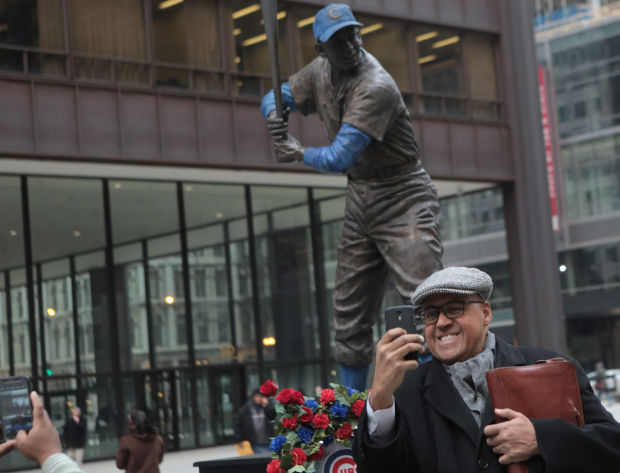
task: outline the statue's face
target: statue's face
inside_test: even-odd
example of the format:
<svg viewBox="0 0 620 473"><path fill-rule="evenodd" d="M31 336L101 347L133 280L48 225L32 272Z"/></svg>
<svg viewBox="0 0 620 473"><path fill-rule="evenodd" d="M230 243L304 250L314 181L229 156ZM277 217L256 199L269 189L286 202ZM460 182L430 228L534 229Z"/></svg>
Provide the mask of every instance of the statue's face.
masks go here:
<svg viewBox="0 0 620 473"><path fill-rule="evenodd" d="M331 36L327 42L318 44L319 55L326 57L332 67L344 70L348 70L355 69L359 65L361 58L361 50L362 42L358 27L354 26L349 26L339 30Z"/></svg>

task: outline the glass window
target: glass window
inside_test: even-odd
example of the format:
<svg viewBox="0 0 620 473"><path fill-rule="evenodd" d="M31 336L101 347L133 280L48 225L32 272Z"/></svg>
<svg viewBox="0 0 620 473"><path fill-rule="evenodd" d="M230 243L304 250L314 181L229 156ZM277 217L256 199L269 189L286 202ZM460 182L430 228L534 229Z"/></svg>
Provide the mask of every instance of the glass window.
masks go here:
<svg viewBox="0 0 620 473"><path fill-rule="evenodd" d="M461 35L458 31L429 27L418 27L414 29L417 48L419 83L423 94L421 98L422 113L461 116L467 113L465 101L454 97L461 97L465 95L464 78L462 67Z"/></svg>
<svg viewBox="0 0 620 473"><path fill-rule="evenodd" d="M252 0L232 0L226 3L230 5L229 13L231 17L230 30L234 39L234 53L231 59L235 65L238 73L232 88L242 95L260 96L271 88L269 55L267 46L263 20L259 2ZM286 22L287 12L284 8L278 12L278 35L279 39L278 48L279 55L280 75L286 80L290 74L288 43L286 33Z"/></svg>
<svg viewBox="0 0 620 473"><path fill-rule="evenodd" d="M184 293L180 247L178 208L175 183L165 182L129 181L109 181L113 236L116 254L120 251L127 253L122 262L126 268L125 279L116 283L125 285L121 290L127 300L118 307L127 307L127 302L131 303L129 313L119 309L119 327L133 327L127 333L140 332L137 328L145 324L147 296L152 314L155 358L158 368L187 364L187 341L178 335L177 317L184 317ZM147 346L144 336L130 339L125 336L127 344L131 344L132 361L125 359L124 366L144 366L147 362ZM149 279L149 294L146 293L143 271L143 250L146 254ZM123 350L122 355L128 357L128 350Z"/></svg>
<svg viewBox="0 0 620 473"><path fill-rule="evenodd" d="M46 263L41 265L41 291L43 313L39 315L44 322L46 357L46 364L43 368L44 372L49 369L54 376L62 374L73 374L76 370L76 361L73 328L73 306L71 296L71 277L69 260L67 258Z"/></svg>
<svg viewBox="0 0 620 473"><path fill-rule="evenodd" d="M255 359L254 323L249 264L246 251L239 254L239 248L247 249L247 234L245 196L245 187L236 185L211 185L188 183L184 185L184 199L188 232L189 259L192 294L192 307L194 326L196 359L205 362L230 362L238 355L244 359ZM229 289L229 279L232 285Z"/></svg>
<svg viewBox="0 0 620 473"><path fill-rule="evenodd" d="M201 70L193 71L192 84L195 89L210 91L224 91L223 74L209 71L207 69L221 69L222 59L218 9L215 0L186 0L182 2L172 2L164 0L152 0L154 56L157 62L171 64L157 66L157 84L161 85L188 88L190 77L186 68L175 68L172 64L189 65Z"/></svg>
<svg viewBox="0 0 620 473"><path fill-rule="evenodd" d="M467 32L463 37L463 47L465 51L465 56L467 60L467 68L469 89L469 94L472 99L472 110L473 118L479 119L496 120L501 119L499 106L496 102L498 101L498 90L496 80L495 55L494 53L495 41L491 36Z"/></svg>
<svg viewBox="0 0 620 473"><path fill-rule="evenodd" d="M282 360L317 356L318 319L316 311L309 220L309 212L306 189L300 188L256 187L252 187L252 199L259 289L264 358Z"/></svg>
<svg viewBox="0 0 620 473"><path fill-rule="evenodd" d="M0 0L0 25L4 26L0 30L0 43L4 43L22 46L38 47L46 49L64 49L64 37L61 0L48 0L44 1L30 0Z"/></svg>
<svg viewBox="0 0 620 473"><path fill-rule="evenodd" d="M13 353L15 361L19 360L23 363L29 350L29 338L27 330L22 332L23 328L27 328L26 295L23 277L14 278L24 272L24 249L22 219L21 192L20 177L0 176L0 240L0 330L2 334L0 350L0 376L6 376L10 375L9 338L13 340ZM9 317L13 324L13 332L9 333L8 329ZM20 346L20 338L22 334L24 345ZM26 325L22 327L22 320L26 320Z"/></svg>
<svg viewBox="0 0 620 473"><path fill-rule="evenodd" d="M319 8L314 8L299 6L290 13L295 16L293 18L297 33L299 36L299 43L301 62L300 66L305 66L318 56L315 48L316 42L313 31L313 26L314 16Z"/></svg>
<svg viewBox="0 0 620 473"><path fill-rule="evenodd" d="M75 258L76 264L92 252L101 255L105 244L102 183L98 180L49 178L32 177L28 179L32 237L32 253L35 264L41 262L41 303L44 319L52 331L46 331L46 348L53 338L53 317L48 311L48 307L67 318L63 325L72 324L69 312L72 308L72 293L74 286L69 277L68 258ZM111 309L109 305L107 275L103 258L99 258L98 270L89 273L89 295L83 299L91 303L89 311L78 312L85 326L92 325L97 336L89 337L88 344L92 349L92 363L97 371L107 371L112 369L112 337L109 314ZM61 364L69 364L75 361L64 360ZM67 332L59 328L59 336ZM90 317L90 322L86 322L83 317Z"/></svg>
<svg viewBox="0 0 620 473"><path fill-rule="evenodd" d="M401 91L411 91L409 71L408 36L408 29L405 23L376 18L363 15L357 15L356 17L363 25L360 29L364 48L378 59L381 64L392 76Z"/></svg>
<svg viewBox="0 0 620 473"><path fill-rule="evenodd" d="M132 83L144 83L148 81L147 69L145 65L131 63L131 60L146 60L146 41L142 1L112 0L69 0L69 26L72 49L76 51L78 57L74 58L75 70L78 77L92 79L113 80ZM80 53L92 57L79 57ZM121 62L117 59L125 59L129 62Z"/></svg>

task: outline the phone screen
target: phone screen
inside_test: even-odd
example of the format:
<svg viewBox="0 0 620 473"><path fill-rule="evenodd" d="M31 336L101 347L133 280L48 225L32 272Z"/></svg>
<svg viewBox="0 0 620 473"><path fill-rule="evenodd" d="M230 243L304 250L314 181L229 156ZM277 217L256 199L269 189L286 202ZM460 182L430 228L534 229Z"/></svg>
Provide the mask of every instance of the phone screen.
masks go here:
<svg viewBox="0 0 620 473"><path fill-rule="evenodd" d="M24 377L10 377L0 379L0 416L2 424L2 430L5 440L9 440L14 439L20 430L24 430L29 431L32 427L33 415L31 402L29 397L31 389L29 380Z"/></svg>

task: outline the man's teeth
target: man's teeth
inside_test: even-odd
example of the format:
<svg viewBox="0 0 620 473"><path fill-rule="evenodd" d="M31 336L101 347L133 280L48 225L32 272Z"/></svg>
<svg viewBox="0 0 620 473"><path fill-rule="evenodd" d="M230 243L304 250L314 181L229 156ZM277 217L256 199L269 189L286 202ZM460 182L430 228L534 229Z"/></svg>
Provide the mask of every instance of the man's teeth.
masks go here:
<svg viewBox="0 0 620 473"><path fill-rule="evenodd" d="M455 335L446 335L441 337L440 336L440 341L446 341L451 339L455 337Z"/></svg>

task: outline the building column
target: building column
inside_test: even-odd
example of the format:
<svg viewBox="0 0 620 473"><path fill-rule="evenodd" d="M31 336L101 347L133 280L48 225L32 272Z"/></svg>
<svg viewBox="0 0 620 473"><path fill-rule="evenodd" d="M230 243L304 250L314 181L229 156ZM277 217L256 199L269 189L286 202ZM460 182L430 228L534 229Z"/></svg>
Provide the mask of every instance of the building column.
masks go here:
<svg viewBox="0 0 620 473"><path fill-rule="evenodd" d="M512 124L513 158L515 181L504 186L504 209L515 315L517 342L522 345L533 345L566 351L566 327L561 295L555 239L551 224L551 215L542 130L533 26L533 2L505 0L501 9L504 34L501 38L505 75L502 82L510 93L506 94L506 110L508 121Z"/></svg>

